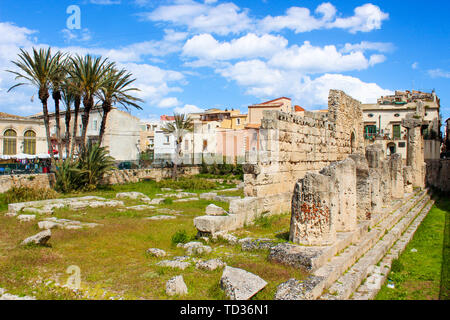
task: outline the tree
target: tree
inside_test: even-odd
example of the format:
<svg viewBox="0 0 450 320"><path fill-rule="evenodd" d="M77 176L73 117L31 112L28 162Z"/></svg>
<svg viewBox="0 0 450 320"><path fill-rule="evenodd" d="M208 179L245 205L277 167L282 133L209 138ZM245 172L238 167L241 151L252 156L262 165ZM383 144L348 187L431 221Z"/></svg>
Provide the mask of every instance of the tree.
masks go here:
<svg viewBox="0 0 450 320"><path fill-rule="evenodd" d="M59 51L55 56L55 61L56 67L55 71L51 75L50 80L52 92L52 97L55 103L55 111L56 133L56 137L59 155L61 158L62 154L61 128L60 121L60 112L59 103L62 97L61 94L61 89L66 77L66 73L67 67L66 69L67 60L65 60L65 54L61 54Z"/></svg>
<svg viewBox="0 0 450 320"><path fill-rule="evenodd" d="M182 150L181 146L184 136L189 132L193 132L193 121L190 117L184 114L180 114L174 113L174 122L169 123L162 127L162 131L165 133L174 135L175 139L176 147L175 160L174 162L173 173L172 175L174 179L177 179L177 166L180 161L182 157Z"/></svg>
<svg viewBox="0 0 450 320"><path fill-rule="evenodd" d="M71 135L70 131L71 113L71 107L75 100L75 95L73 91L71 86L70 81L66 80L61 88L62 100L64 104L66 109L65 118L65 154L67 159L71 153Z"/></svg>
<svg viewBox="0 0 450 320"><path fill-rule="evenodd" d="M105 78L102 86L96 95L100 101L103 112L99 136L99 144L102 144L104 134L108 115L114 105L119 104L123 106L127 109L131 106L137 109L143 109L135 102L142 102L144 101L129 94L132 91L140 91L139 89L129 86L137 79L131 79L132 75L123 69L119 71L112 67L105 75Z"/></svg>
<svg viewBox="0 0 450 320"><path fill-rule="evenodd" d="M52 158L54 157L50 134L49 119L47 102L49 97L49 89L51 84L51 80L55 73L59 72L59 67L58 62L60 58L60 52L53 56L51 53L51 48L36 50L34 47L32 56L21 48L17 61L13 61L11 62L21 70L19 71L6 70L15 75L16 75L15 80L23 79L27 82L21 82L11 87L8 92L17 87L28 84L35 86L38 90L38 95L43 107L44 122L48 147L48 151Z"/></svg>
<svg viewBox="0 0 450 320"><path fill-rule="evenodd" d="M87 131L90 113L94 105L94 97L102 87L106 78L105 76L107 72L113 68L115 64L106 58L98 57L93 57L90 55L83 56L78 55L71 58L73 66L69 69L70 77L76 79L75 81L79 83L82 94L83 106L84 108L82 116L81 148L86 147L87 137Z"/></svg>

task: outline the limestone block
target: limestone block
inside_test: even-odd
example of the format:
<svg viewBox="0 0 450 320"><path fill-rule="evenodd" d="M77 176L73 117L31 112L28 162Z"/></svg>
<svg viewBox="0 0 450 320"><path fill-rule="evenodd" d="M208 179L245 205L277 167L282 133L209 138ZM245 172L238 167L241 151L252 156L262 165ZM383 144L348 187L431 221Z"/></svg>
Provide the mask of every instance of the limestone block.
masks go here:
<svg viewBox="0 0 450 320"><path fill-rule="evenodd" d="M322 170L321 173L330 176L337 201L336 205L332 205L331 209L336 231L341 232L348 232L356 230L357 226L356 192L356 167L355 163L350 157L342 161L334 163ZM333 213L336 209L336 214Z"/></svg>
<svg viewBox="0 0 450 320"><path fill-rule="evenodd" d="M332 243L335 239L335 228L331 210L333 195L332 182L329 176L309 172L296 184L292 201L291 221L290 230L290 241L300 244L309 245L324 245Z"/></svg>
<svg viewBox="0 0 450 320"><path fill-rule="evenodd" d="M166 286L166 294L170 296L179 295L184 295L188 293L188 289L185 283L182 274L178 276L174 277L167 281Z"/></svg>
<svg viewBox="0 0 450 320"><path fill-rule="evenodd" d="M356 167L356 181L357 203L357 212L358 220L369 220L372 214L372 203L371 198L372 190L372 182L370 178L369 171L369 167L366 159L363 155L357 154L353 154L348 156L355 161Z"/></svg>
<svg viewBox="0 0 450 320"><path fill-rule="evenodd" d="M205 211L206 215L215 216L221 216L227 214L227 212L222 208L216 205L212 204L211 204L207 206Z"/></svg>
<svg viewBox="0 0 450 320"><path fill-rule="evenodd" d="M267 282L258 276L244 270L227 266L225 268L220 281L221 288L224 290L226 295L232 300L247 300L263 289L267 284Z"/></svg>
<svg viewBox="0 0 450 320"><path fill-rule="evenodd" d="M22 214L22 215L17 216L17 219L21 222L27 222L35 220L36 216L37 215L26 215Z"/></svg>
<svg viewBox="0 0 450 320"><path fill-rule="evenodd" d="M21 245L27 245L33 243L37 245L44 245L47 243L51 236L51 232L48 228L48 230L43 231L33 236L29 237L22 241Z"/></svg>
<svg viewBox="0 0 450 320"><path fill-rule="evenodd" d="M403 172L403 168L402 159L400 153L391 155L389 160L390 174L392 185L391 194L393 199L402 199L404 196L404 187Z"/></svg>

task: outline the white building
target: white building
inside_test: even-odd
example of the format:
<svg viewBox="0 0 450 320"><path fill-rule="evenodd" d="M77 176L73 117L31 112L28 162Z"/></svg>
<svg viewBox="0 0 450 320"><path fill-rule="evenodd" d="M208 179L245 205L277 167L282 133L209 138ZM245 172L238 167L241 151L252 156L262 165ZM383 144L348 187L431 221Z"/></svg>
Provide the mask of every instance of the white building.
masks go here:
<svg viewBox="0 0 450 320"><path fill-rule="evenodd" d="M402 120L405 119L407 114L421 114L423 118L422 127L422 131L424 138L424 149L425 159L439 159L440 153L440 103L439 99L434 92L430 94L416 91L407 91L405 92L397 91L394 96L381 97L376 104L363 104L364 135L366 144L375 143L381 143L384 147L387 155L394 153L398 153L402 155L402 159L406 159L407 151L407 129L402 126ZM422 105L424 110L419 110Z"/></svg>
<svg viewBox="0 0 450 320"><path fill-rule="evenodd" d="M111 156L118 162L125 161L138 161L140 150L140 134L141 130L139 118L133 116L127 112L113 108L108 115L103 141L103 146L107 147ZM92 110L90 114L87 131L87 136L88 142L98 142L103 112L100 107ZM50 123L50 131L53 145L56 146L56 124L55 113L49 113ZM66 111L60 111L60 127L62 142L65 143L65 135L66 131L65 118ZM82 121L83 107L78 114L77 127L77 140L81 142ZM71 110L70 135L72 140L72 136L74 123L74 110ZM43 119L43 114L34 115L29 119Z"/></svg>

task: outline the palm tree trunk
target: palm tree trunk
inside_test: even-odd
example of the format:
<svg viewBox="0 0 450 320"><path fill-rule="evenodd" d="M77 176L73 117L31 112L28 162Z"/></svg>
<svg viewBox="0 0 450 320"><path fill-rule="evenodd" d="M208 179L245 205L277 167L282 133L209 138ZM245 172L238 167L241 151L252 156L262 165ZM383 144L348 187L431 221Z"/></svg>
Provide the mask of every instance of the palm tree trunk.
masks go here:
<svg viewBox="0 0 450 320"><path fill-rule="evenodd" d="M87 132L89 121L90 112L92 108L93 104L93 98L84 98L83 101L84 111L82 115L82 131L81 135L82 139L82 148L86 147L87 143Z"/></svg>
<svg viewBox="0 0 450 320"><path fill-rule="evenodd" d="M70 148L71 144L70 137L70 127L71 115L71 111L70 106L68 106L65 116L65 141L65 150L66 158L68 158L70 154Z"/></svg>
<svg viewBox="0 0 450 320"><path fill-rule="evenodd" d="M102 146L104 134L106 129L107 118L111 108L108 104L103 104L103 111L102 120L100 128L99 139L99 145Z"/></svg>
<svg viewBox="0 0 450 320"><path fill-rule="evenodd" d="M45 89L40 89L39 92L39 97L41 101L43 106L44 124L45 128L48 147L48 151L52 159L54 158L53 149L51 141L50 133L49 118L48 112L47 101L49 96L48 91L43 90Z"/></svg>
<svg viewBox="0 0 450 320"><path fill-rule="evenodd" d="M56 131L56 137L57 141L58 153L60 160L62 157L62 151L61 134L60 115L59 102L61 98L61 95L59 91L55 91L52 95L53 98L55 103L55 111Z"/></svg>
<svg viewBox="0 0 450 320"><path fill-rule="evenodd" d="M72 144L70 152L70 158L72 158L75 150L76 139L78 126L78 117L81 101L81 100L80 96L76 96L74 102L74 123L72 139Z"/></svg>

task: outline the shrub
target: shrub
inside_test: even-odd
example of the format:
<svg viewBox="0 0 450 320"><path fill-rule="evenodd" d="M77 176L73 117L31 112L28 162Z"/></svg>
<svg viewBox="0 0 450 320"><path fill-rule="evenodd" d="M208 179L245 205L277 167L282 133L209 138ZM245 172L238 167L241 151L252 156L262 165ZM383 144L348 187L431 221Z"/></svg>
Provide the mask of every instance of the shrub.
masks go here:
<svg viewBox="0 0 450 320"><path fill-rule="evenodd" d="M56 178L56 182L55 189L65 193L76 190L91 190L96 188L99 184L101 180L108 171L115 169L114 164L114 159L108 155L108 151L105 147L101 147L97 144L90 144L80 152L79 156L76 160L66 159L57 163Z"/></svg>
<svg viewBox="0 0 450 320"><path fill-rule="evenodd" d="M181 243L188 243L190 238L185 230L179 230L173 235L171 240L174 245Z"/></svg>
<svg viewBox="0 0 450 320"><path fill-rule="evenodd" d="M165 198L163 201L163 204L169 205L173 204L173 199L169 198Z"/></svg>
<svg viewBox="0 0 450 320"><path fill-rule="evenodd" d="M7 203L13 203L30 201L34 201L51 199L58 198L58 194L54 189L40 188L18 187L14 187L4 193L4 198Z"/></svg>

